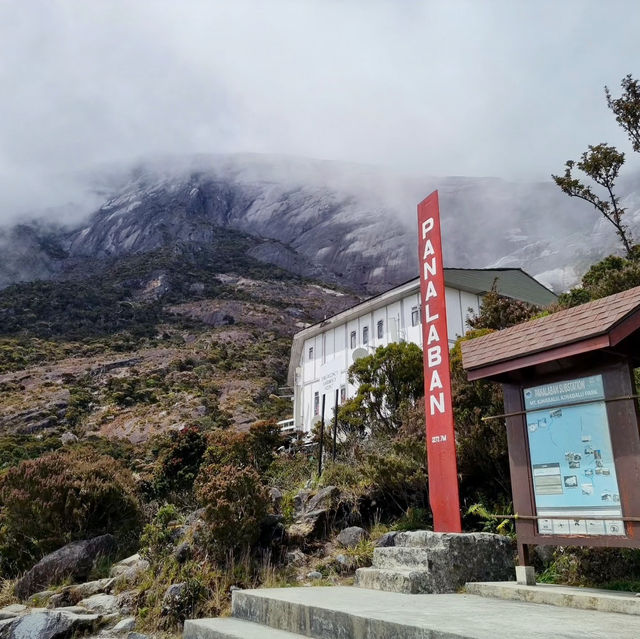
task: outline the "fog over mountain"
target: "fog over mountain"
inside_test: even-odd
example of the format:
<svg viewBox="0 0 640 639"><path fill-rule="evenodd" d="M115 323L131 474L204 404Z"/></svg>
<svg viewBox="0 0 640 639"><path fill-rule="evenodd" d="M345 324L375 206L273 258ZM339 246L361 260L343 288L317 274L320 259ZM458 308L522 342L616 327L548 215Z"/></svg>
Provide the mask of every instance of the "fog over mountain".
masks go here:
<svg viewBox="0 0 640 639"><path fill-rule="evenodd" d="M617 249L614 230L586 204L566 197L551 183L510 182L494 178L434 177L402 174L371 166L280 156L242 154L180 157L169 157L128 167L106 167L84 174L84 187L91 196L82 206L33 213L34 219L47 220L7 227L1 231L4 258L0 264L1 285L21 280L68 277L97 259L144 253L163 247L207 247L219 228L233 229L261 239L251 250L251 256L293 272L367 293L377 293L417 274L415 205L436 187L440 194L445 265L458 267L519 266L559 292L574 284L591 262ZM640 226L640 192L637 181L624 184L631 228ZM83 213L91 198L100 204ZM54 225L54 220L76 219L71 223Z"/></svg>

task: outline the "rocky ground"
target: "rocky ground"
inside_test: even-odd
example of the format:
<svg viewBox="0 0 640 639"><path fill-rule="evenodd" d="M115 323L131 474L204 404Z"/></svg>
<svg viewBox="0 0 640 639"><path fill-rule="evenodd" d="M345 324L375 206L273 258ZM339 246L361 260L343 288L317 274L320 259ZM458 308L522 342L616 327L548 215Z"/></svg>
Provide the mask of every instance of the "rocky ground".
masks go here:
<svg viewBox="0 0 640 639"><path fill-rule="evenodd" d="M0 602L7 604L0 608L0 639L51 639L79 635L96 638L119 637L130 639L177 636L170 632L155 633L143 629L159 625L156 620L145 619L144 611L140 606L145 590L154 579L153 568L147 560L136 554L113 564L103 578L92 578L106 553L114 550L114 540L109 534L97 538L72 543L46 556L12 585L12 595L5 592ZM294 497L292 521L285 525L282 514L269 515L263 524L263 541L282 550L282 570L291 585L330 585L351 583L356 569L370 564L374 545L393 545L394 532L386 532L380 527L373 531L349 524L355 513L335 486L327 486L318 490L302 490ZM172 554L185 562L194 555L193 534L202 523L196 511L175 535ZM170 615L179 609L188 588L188 583L164 583L159 616ZM282 495L275 487L271 492L275 511L280 511ZM217 594L221 598L230 597L228 592Z"/></svg>
<svg viewBox="0 0 640 639"><path fill-rule="evenodd" d="M0 371L4 356L9 372L0 373L0 435L15 434L42 436L70 430L79 437L92 434L110 438L125 438L134 443L144 442L154 435L205 417L213 410L207 400L213 392L219 409L229 416L232 424L241 429L264 416L258 406L285 382L291 335L305 326L359 302L353 295L309 283L257 280L230 273L218 275L225 285L233 288L238 299L207 299L169 306L166 311L179 318L187 318L192 324L188 327L172 324L159 325L157 337L137 344L135 348L112 350L107 342L76 343L55 341L47 354L43 345L39 363L22 367L9 359L18 349L9 341L0 350ZM151 397L119 400L109 393L109 386L141 380L154 385L159 378L168 383ZM79 420L71 424L68 411L80 386L91 394L90 404L84 408ZM200 383L205 378L207 393Z"/></svg>

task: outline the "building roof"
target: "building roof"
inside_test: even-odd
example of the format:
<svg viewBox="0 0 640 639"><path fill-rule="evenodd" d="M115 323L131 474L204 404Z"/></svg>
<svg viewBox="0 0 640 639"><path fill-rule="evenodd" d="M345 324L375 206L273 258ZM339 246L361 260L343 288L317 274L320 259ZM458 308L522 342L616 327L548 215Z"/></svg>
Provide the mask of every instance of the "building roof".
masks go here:
<svg viewBox="0 0 640 639"><path fill-rule="evenodd" d="M487 293L495 285L500 294L537 305L549 305L558 299L555 294L524 271L518 268L476 269L444 268L445 286L480 295ZM412 279L306 328L294 335L288 374L288 385L294 385L295 369L299 363L304 341L323 332L327 329L396 301L420 290L420 277Z"/></svg>
<svg viewBox="0 0 640 639"><path fill-rule="evenodd" d="M488 335L467 341L462 344L463 365L470 380L488 377L568 356L614 346L636 329L640 323L640 286L632 289L508 328Z"/></svg>

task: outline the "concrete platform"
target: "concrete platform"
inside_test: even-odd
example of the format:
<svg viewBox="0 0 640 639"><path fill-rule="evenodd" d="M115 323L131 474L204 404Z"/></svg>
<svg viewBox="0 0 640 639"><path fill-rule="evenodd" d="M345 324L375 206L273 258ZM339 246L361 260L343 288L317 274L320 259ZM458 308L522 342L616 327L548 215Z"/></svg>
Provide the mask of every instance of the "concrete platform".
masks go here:
<svg viewBox="0 0 640 639"><path fill-rule="evenodd" d="M251 623L247 628L257 633L256 624L260 624L262 637L294 639L282 632L317 639L494 639L502 637L520 637L530 639L638 639L640 635L640 617L624 614L586 610L516 601L508 601L467 594L442 594L412 595L349 587L303 588L240 590L233 593L233 619ZM207 620L208 628L201 622L186 622L184 639L217 639L258 636L253 634L237 635L239 626L229 627L230 619Z"/></svg>
<svg viewBox="0 0 640 639"><path fill-rule="evenodd" d="M514 582L480 582L466 584L465 591L470 594L500 599L574 608L584 610L593 610L603 612L636 615L640 615L640 597L636 597L634 593L588 588L571 587L547 584L537 584L533 586L520 585Z"/></svg>
<svg viewBox="0 0 640 639"><path fill-rule="evenodd" d="M262 626L254 623L234 618L218 618L212 619L186 620L184 627L183 639L263 639L267 637L271 639L303 639L305 636Z"/></svg>

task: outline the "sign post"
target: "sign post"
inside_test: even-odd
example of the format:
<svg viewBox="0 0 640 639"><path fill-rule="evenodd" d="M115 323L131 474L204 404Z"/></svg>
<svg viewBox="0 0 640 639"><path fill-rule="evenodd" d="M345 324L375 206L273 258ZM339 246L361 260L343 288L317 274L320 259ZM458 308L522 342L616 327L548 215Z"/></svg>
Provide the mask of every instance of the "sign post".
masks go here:
<svg viewBox="0 0 640 639"><path fill-rule="evenodd" d="M426 432L429 490L429 499L433 515L435 532L462 532L461 524L452 400L451 391L445 293L439 211L438 192L436 190L418 205L418 244L420 271L424 370Z"/></svg>

